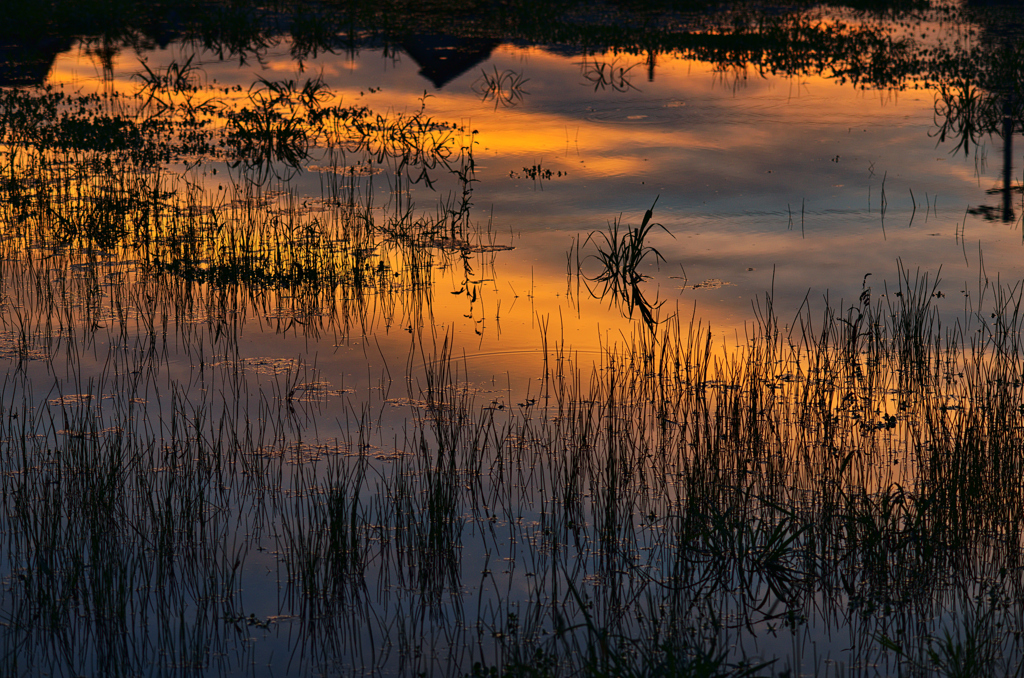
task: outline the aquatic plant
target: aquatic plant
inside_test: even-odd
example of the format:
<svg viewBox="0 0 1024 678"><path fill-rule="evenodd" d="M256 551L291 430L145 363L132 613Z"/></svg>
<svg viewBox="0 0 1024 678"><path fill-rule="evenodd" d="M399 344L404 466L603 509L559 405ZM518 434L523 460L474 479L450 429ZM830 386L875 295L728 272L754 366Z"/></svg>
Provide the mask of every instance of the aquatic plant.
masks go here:
<svg viewBox="0 0 1024 678"><path fill-rule="evenodd" d="M856 302L817 306L809 299L783 323L770 293L756 307L748 334L726 348L701 321L659 316L662 302L645 298L646 266L664 260L650 242L654 204L636 229L616 221L589 236L592 291L643 321L637 332L604 344L597 359L543 338L543 361L526 387L474 383L451 334L432 331L431 305L440 267L455 273L456 301L478 302L490 235L472 230L473 132L417 111L398 114L332 104L321 80L260 82L236 102L176 108L168 96L201 86L190 61L161 71L147 69L138 100L4 91L0 189L0 410L0 674L231 675L265 664L302 672L500 676L780 675L818 671L817 660L800 654L809 637L835 637L846 674L1018 674L1024 664L1020 535L1024 513L1020 286L981 280L961 319L941 324L939 278L896 265L896 286L872 297L866 281ZM729 64L795 72L823 71L900 83L913 60L871 31L819 24L801 13L700 35L574 28L559 20L530 34L690 49ZM272 34L240 4L221 7L218 46L232 54L267 49ZM323 194L309 199L259 173L261 165L308 163L316 152ZM167 159L191 164L201 157L238 164L225 181L167 174ZM354 346L360 374L324 370L295 356ZM405 172L385 210L369 200L371 179L381 167ZM423 211L410 204L408 182L440 183L441 176L455 188ZM405 369L377 362L373 338L392 342L409 331ZM206 113L230 119L228 147L214 144ZM805 58L831 36L841 45L820 61ZM337 33L309 24L307 50ZM250 341L259 333L274 355L253 355Z"/></svg>
<svg viewBox="0 0 1024 678"><path fill-rule="evenodd" d="M499 106L512 107L518 105L529 92L522 87L530 80L522 74L510 69L500 71L494 66L493 73L489 73L485 70L481 70L481 76L471 87L480 97L483 102L494 101L495 111Z"/></svg>
<svg viewBox="0 0 1024 678"><path fill-rule="evenodd" d="M587 257L596 259L602 269L593 276L584 276L588 282L600 286L599 292L590 291L601 299L608 297L612 303L621 305L630 317L637 311L645 325L653 331L658 321L654 315L661 306L661 302L651 302L646 298L640 285L648 276L641 272L644 261L652 254L657 262L665 259L657 249L646 244L646 239L655 225L671 235L663 225L651 222L657 198L651 208L646 211L640 226L635 228L626 225L624 232L621 231L621 216L610 223L607 231L592 231L584 242L584 247L594 240L598 253Z"/></svg>

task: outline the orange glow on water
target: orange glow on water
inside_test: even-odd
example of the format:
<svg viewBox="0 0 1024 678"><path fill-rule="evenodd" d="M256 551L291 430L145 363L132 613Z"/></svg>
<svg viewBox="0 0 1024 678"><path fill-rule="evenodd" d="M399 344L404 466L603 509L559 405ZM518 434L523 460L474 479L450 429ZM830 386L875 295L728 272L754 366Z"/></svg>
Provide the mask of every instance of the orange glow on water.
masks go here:
<svg viewBox="0 0 1024 678"><path fill-rule="evenodd" d="M910 265L964 280L974 276L972 259L980 249L992 268L1014 267L1015 256L1004 245L1007 232L980 232L972 252L959 244L965 228L962 205L989 182L986 165L949 156L928 137L934 112L934 95L927 91L892 92L859 90L818 75L782 78L741 69L724 73L694 59L658 54L652 80L645 58L606 54L568 57L538 48L498 46L483 65L465 72L440 89L425 87L416 62L400 53L387 59L370 52L353 59L326 54L305 63L299 72L284 43L247 69L200 53L192 62L197 93L176 95L174 101L209 96L228 109L249 99L254 77L299 84L319 76L330 88L321 105L367 106L387 116L417 111L462 127L457 143L474 142L474 217L516 249L496 254L493 283L478 286L479 299L470 313L456 294L462 281L440 277L433 292L435 323L454 326L465 344L483 352L501 345L537 346L537 317L558 318L567 342L589 349L633 324L612 303L592 299L583 286L580 299L567 306L567 254L573 246L618 218L635 226L657 197L655 217L674 237L655 230L650 241L666 260L645 270L647 293L670 309L693 307L726 335L741 329L749 318L751 303L771 288L792 307L807 295L855 298L865 273L884 276L899 256ZM139 55L126 50L114 55L106 74L95 56L84 58L76 50L56 60L49 82L71 88L141 92L140 60L153 72L164 73L189 57L173 49ZM516 73L518 94L502 100L486 93L487 78ZM410 203L426 212L444 190L411 185ZM386 168L377 168L374 188L386 203L392 190ZM593 266L595 239L581 257L585 270ZM310 159L308 166L317 170L324 162Z"/></svg>

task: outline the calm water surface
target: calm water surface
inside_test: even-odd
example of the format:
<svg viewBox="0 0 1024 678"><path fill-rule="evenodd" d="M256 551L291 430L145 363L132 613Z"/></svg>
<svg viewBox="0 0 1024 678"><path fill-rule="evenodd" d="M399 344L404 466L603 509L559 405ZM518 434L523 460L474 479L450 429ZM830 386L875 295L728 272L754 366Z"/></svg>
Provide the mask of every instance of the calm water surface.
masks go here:
<svg viewBox="0 0 1024 678"><path fill-rule="evenodd" d="M436 325L455 335L467 352L532 351L539 345L536 316L546 316L576 349L596 349L605 333L620 331L619 315L586 295L571 301L567 273L576 273L576 245L620 216L625 224L639 225L645 210L655 204L654 217L671 235L656 229L649 239L666 260L645 270L651 294L666 302L663 313L696 313L727 334L750 320L751 301L773 288L777 308L796 309L806 296L815 304L825 297L853 299L861 293L865 274L876 291L897 277L897 260L908 270L940 275L954 313L982 275L1015 280L1021 236L1017 217L1005 221L971 213L1002 205L1003 141L986 135L966 155L938 137L935 90L889 91L857 88L820 76L782 77L758 73L754 68L725 70L697 61L659 54L654 69L640 56L567 54L538 47L497 46L488 58L438 88L421 74L421 67L410 55L362 51L357 55L328 55L296 65L284 43L266 54L263 64L239 66L200 52L193 58L208 83L249 90L256 78L301 81L320 74L338 103L365 105L376 111L414 112L422 105L431 117L472 128L476 168L472 218L495 244L515 249L497 254L472 321L462 318L468 307L440 293L458 291L464 282L455 274L437 289L432 309ZM136 89L140 59L154 69L186 61L194 52L173 44L164 51L119 54L105 85L95 59L76 50L59 57L49 80L79 87ZM319 162L313 160L289 184L302 197L320 196ZM421 183L410 187L412 205L428 214L449 185L430 190ZM505 98L486 92L486 77L511 73L523 84ZM388 176L376 176L373 187L383 211L395 189ZM583 273L594 273L594 242L578 252ZM1020 154L1012 154L1011 175L1019 186ZM533 179L527 170L539 167L544 172Z"/></svg>
<svg viewBox="0 0 1024 678"><path fill-rule="evenodd" d="M570 608L586 596L599 625L618 615L620 628L639 629L652 592L621 568L605 567L609 549L591 520L554 546L544 491L553 487L544 466L520 467L504 476L501 455L484 469L503 478L458 504L449 518L462 531L448 555L376 555L367 561L358 584L314 604L302 598L319 564L295 565L301 537L318 519L303 502L363 470L366 479L350 490L382 525L403 478L412 478L411 503L427 495L423 469L411 460L421 443L418 426L434 417L423 396L437 367L452 356L457 383L445 393L468 398L471 418L512 411L538 422L561 421L566 413L533 410L553 398L547 367L573 365L586 381L608 369L601 352L649 334L640 317L598 293L600 235L616 222L639 226L650 207L658 225L645 241L663 257L644 261L642 289L664 323L673 317L711 329L715 355L727 356L756 333L754 320L770 294L784 334L805 302L815 313L896 294L901 272L938 281L934 302L946 327L977 307L986 280L1012 284L1022 278L1021 147L1008 153L1012 212L1004 212L1005 140L983 133L964 151L956 138L939 139L945 109L938 90L922 80L900 89L853 85L825 73L773 74L751 65L728 67L677 53L644 54L494 41L441 83L414 45L323 54L297 61L286 37L249 59L227 58L177 41L162 49L116 48L102 59L88 40L56 56L45 82L66 92L134 94L143 90L144 76L191 64L195 93L230 108L274 83L322 78L322 105L365 106L382 115L422 114L453 126L453 153L468 159L467 240L435 256L429 281L414 294L374 295L345 322L295 313L299 293L282 288L246 298L226 314L211 283L183 293L196 301L190 320L171 314L155 368L145 357L145 313L132 316L131 332L94 331L118 327L123 275L143 289L143 265L117 255L66 269L70 277L111 269L93 302L103 311L90 331L84 301L55 335L91 337L25 360L15 319L45 335L46 319L33 317L30 285L5 310L6 407L36 417L24 434L56 448L77 437L137 436L148 456L166 454L166 468L149 458L152 485L132 486L144 497L172 473L178 437L198 449L249 436L259 461L238 461L196 494L195 522L171 530L183 543L218 545L208 558L178 556L176 576L127 602L119 618L134 634L117 662L104 653L104 624L81 621L24 622L36 599L26 593L41 547L2 565L5 665L13 675L92 673L115 667L124 674L469 673L475 660L490 665L512 658L515 622L560 599ZM778 593L767 574L746 580L741 572L689 608L694 629L715 629L728 662L777 661L764 673L881 675L915 663L877 642L915 623L934 636L977 612L969 603L987 584L943 591L896 622L888 603L861 615L854 590L810 590L796 608L764 603ZM324 186L353 190L377 218L431 219L460 204L464 185L441 165L418 177L418 166L396 168L395 159L315 147L296 166L276 165L263 183L222 157L174 159L163 172L184 177L222 215L246 201L257 210L327 220L333 209ZM636 500L630 546L634 565L658 577L666 550ZM532 629L537 637L583 634L591 620L581 603L572 619L545 618ZM925 20L914 30L939 44L965 40L959 28ZM864 470L867 484L913 483L913 470ZM363 535L385 552L398 533L372 524ZM1007 666L1019 665L1020 649L1008 635L997 643ZM154 566L149 539L124 554ZM67 653L56 660L45 650L57 635L66 639ZM208 589L197 590L192 568L210 572ZM29 472L9 460L3 468L10 478ZM1005 628L1020 630L1018 615L1006 613ZM76 425L75 406L92 401ZM559 571L559 548L573 552ZM81 572L96 574L95 555ZM595 484L586 501L600 503ZM21 535L11 518L5 532Z"/></svg>

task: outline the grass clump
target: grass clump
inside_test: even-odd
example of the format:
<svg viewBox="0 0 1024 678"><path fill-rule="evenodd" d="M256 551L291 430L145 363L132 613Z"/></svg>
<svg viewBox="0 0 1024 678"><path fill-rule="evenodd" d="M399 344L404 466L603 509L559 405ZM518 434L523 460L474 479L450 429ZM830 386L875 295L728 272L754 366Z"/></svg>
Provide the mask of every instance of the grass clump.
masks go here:
<svg viewBox="0 0 1024 678"><path fill-rule="evenodd" d="M651 221L657 200L646 212L640 226L635 228L627 225L624 232L620 231L621 223L618 218L611 223L607 232L593 231L584 242L584 247L594 240L598 253L592 256L600 266L599 272L585 279L599 287L598 293L591 289L591 293L603 299L607 296L612 304L619 305L631 318L635 309L643 322L652 332L657 324L655 314L662 304L656 301L651 302L645 296L640 284L649 277L641 271L645 261L652 255L656 261L665 261L657 249L646 244L646 239L655 226L672 235L664 226Z"/></svg>

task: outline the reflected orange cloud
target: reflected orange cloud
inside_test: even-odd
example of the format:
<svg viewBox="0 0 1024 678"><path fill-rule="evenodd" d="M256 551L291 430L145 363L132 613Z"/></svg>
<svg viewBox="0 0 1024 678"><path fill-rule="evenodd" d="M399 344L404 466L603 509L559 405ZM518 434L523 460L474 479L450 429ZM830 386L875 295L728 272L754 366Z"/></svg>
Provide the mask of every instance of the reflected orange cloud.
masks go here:
<svg viewBox="0 0 1024 678"><path fill-rule="evenodd" d="M996 182L997 169L973 158L952 157L930 137L935 104L932 92L865 92L821 76L786 78L762 76L753 69L723 72L697 60L660 54L651 81L644 58L610 55L567 56L538 48L498 46L487 60L437 90L424 81L414 60L400 52L393 58L367 51L356 58L326 54L305 63L300 73L283 44L247 70L204 53L196 57L197 78L231 106L246 100L255 77L301 82L321 74L331 91L323 105L365 105L387 115L425 108L430 117L476 131L473 201L480 223L493 219L490 229L516 236L516 252L499 258L497 290L486 295L495 311L501 301L503 341L533 345L536 314L565 313L565 257L573 239L604 228L618 215L633 225L659 195L655 218L677 237L658 235L652 240L668 261L650 272L650 285L669 306L698 304L706 317L727 327L741 327L754 298L772 285L771 268L784 306L798 305L808 289L857 290L866 268L888 274L897 257L965 278L974 266L951 235L963 229L963 205L985 199L982 191ZM139 55L124 50L113 58L112 83L102 84L100 63L71 53L56 60L50 81L70 87L141 89ZM629 327L618 311L590 300L583 320L567 322L567 335L592 347L596 327ZM514 72L522 81L522 96L506 107L479 93L484 73ZM1005 233L977 233L992 268L1015 270L1015 249L1006 247ZM479 314L465 320L459 300L445 301L434 310L476 342ZM449 188L410 187L411 202L427 212ZM173 49L143 55L151 69L164 69L189 57ZM523 170L540 166L555 173L551 178L527 176ZM595 84L595 74L619 73L620 81ZM879 211L884 187L888 208L884 230ZM704 280L723 280L723 286L692 287ZM527 280L535 293L525 314ZM379 177L378 190L391 191L387 176ZM451 294L442 285L433 294L437 300ZM499 324L488 319L486 337ZM676 278L685 270L689 288Z"/></svg>

